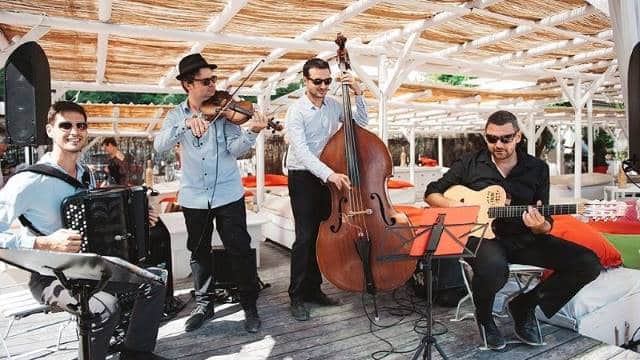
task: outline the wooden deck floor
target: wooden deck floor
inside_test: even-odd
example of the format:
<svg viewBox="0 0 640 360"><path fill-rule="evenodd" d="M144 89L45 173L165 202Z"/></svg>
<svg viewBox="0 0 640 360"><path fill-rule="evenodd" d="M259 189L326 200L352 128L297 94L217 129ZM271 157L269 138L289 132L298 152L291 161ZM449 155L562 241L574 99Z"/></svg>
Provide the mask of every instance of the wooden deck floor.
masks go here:
<svg viewBox="0 0 640 360"><path fill-rule="evenodd" d="M193 333L183 332L184 320L193 306L193 300L177 318L162 325L156 350L159 355L174 359L371 359L374 354L378 359L391 349L403 353L391 353L384 359L410 359L421 339L426 323L420 313L424 310L424 303L410 303L413 298L405 288L395 292L396 298L402 299L402 310L392 294L383 294L378 297L378 304L381 310L379 323L385 328L371 326L363 307L361 295L339 291L329 284L324 284L324 291L341 299L341 305L336 307L313 307L310 321L298 322L289 315L287 290L289 271L289 251L268 242L263 245L261 279L272 286L262 291L258 304L263 324L262 330L256 334L247 334L243 328L243 313L237 304L217 305L215 318ZM532 347L516 343L509 345L506 352L481 351L478 347L479 337L473 320L450 322L454 309L440 307L434 310L434 317L438 321L433 330L442 334L435 337L449 359L594 359L640 359L640 354L604 344L571 331L548 325L542 326L546 346ZM55 325L29 333L9 338L8 345L12 354L34 350L54 344L58 329ZM50 353L40 352L27 358L70 359L76 358L75 326L63 332L63 344L71 349ZM29 326L48 324L66 319L66 313L35 315L17 322L13 329L19 331ZM499 319L499 325L508 337L512 337L510 320ZM189 300L188 288L191 282L185 281L178 286L184 289L181 299ZM413 307L415 310L403 317L395 315ZM0 323L0 329L4 329L8 323L4 318ZM368 312L372 311L370 300L366 299ZM433 354L436 359L440 357L434 349Z"/></svg>

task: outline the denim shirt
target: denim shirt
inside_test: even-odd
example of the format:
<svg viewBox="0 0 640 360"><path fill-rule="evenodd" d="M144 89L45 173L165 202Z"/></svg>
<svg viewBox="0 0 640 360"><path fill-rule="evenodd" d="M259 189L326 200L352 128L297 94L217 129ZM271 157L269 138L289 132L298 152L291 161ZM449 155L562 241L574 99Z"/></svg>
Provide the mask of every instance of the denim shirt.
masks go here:
<svg viewBox="0 0 640 360"><path fill-rule="evenodd" d="M47 235L51 234L63 227L61 213L61 203L67 197L75 194L83 189L75 187L60 179L45 175L29 172L20 172L9 179L6 185L0 191L0 248L33 248L36 236L30 232L28 228L22 226L19 232L15 233L9 231L12 222L21 215L25 216L37 230ZM67 172L52 159L51 153L47 153L37 162L50 165L64 172ZM76 169L76 179L81 180L85 169L78 163ZM90 187L95 188L95 178L91 177Z"/></svg>
<svg viewBox="0 0 640 360"><path fill-rule="evenodd" d="M175 144L180 143L181 147L181 158L182 174L178 202L182 207L198 209L216 208L238 200L243 197L244 192L236 159L250 150L255 143L257 134L248 129L243 129L221 117L211 124L203 136L199 139L194 136L191 130L186 128L185 123L193 114L186 100L169 111L160 131L154 140L154 147L157 152L164 152L170 150Z"/></svg>
<svg viewBox="0 0 640 360"><path fill-rule="evenodd" d="M319 156L331 137L338 131L343 122L343 115L342 104L330 97L325 97L322 105L318 108L311 102L305 94L291 105L287 112L286 121L287 135L289 142L286 164L287 170L307 170L325 182L334 171L319 160ZM362 96L356 96L356 111L353 115L355 122L364 128L368 123L366 105Z"/></svg>

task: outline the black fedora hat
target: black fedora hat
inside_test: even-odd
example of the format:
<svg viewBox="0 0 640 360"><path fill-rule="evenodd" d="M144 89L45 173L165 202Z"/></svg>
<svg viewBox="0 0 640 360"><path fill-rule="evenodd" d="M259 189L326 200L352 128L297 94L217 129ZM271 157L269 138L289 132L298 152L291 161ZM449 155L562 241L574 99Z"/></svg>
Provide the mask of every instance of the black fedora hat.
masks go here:
<svg viewBox="0 0 640 360"><path fill-rule="evenodd" d="M213 70L218 66L214 64L210 64L198 53L185 56L179 63L178 67L179 73L176 77L177 80L183 80L184 75L193 71L197 70L201 68L208 67Z"/></svg>

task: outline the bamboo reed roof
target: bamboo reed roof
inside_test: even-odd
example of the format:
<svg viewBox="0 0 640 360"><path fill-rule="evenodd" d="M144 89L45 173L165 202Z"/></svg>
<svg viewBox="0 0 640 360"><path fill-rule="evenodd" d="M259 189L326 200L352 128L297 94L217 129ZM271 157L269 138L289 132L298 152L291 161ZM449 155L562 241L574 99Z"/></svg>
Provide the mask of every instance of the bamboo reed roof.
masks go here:
<svg viewBox="0 0 640 360"><path fill-rule="evenodd" d="M199 0L183 1L151 0L4 0L0 4L0 29L10 46L3 46L0 38L0 66L5 62L12 48L24 41L37 41L45 50L51 66L52 86L58 90L89 90L181 93L182 89L175 79L177 62L188 53L200 52L211 62L218 64L219 87L235 88L260 59L267 60L247 82L241 93L259 95L298 79L305 59L318 56L334 62L336 33L341 32L349 38L347 44L356 75L363 81L369 101L374 103L384 90L390 100L389 109L408 107L407 112L432 109L449 114L457 112L451 107L458 103L494 106L502 104L536 106L564 99L558 79L566 79L569 86L578 78L587 86L604 75L608 77L596 92L597 100L621 101L611 23L607 11L587 0L365 0L353 1L331 0ZM114 106L119 109L118 126L152 133L160 126L165 107L120 105L90 105L88 112L97 118L113 118ZM420 81L410 74L434 74L460 74L494 81L519 80L531 82L525 89L495 91L484 87L446 86ZM96 127L108 129L110 124L99 122ZM378 106L369 106L371 113L376 116ZM461 107L459 112L472 111Z"/></svg>

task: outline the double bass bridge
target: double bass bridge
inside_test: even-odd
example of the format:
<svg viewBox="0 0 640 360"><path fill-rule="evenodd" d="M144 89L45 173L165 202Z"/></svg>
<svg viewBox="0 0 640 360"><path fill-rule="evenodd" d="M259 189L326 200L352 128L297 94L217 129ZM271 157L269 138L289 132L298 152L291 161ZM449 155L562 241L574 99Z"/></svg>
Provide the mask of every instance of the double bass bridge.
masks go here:
<svg viewBox="0 0 640 360"><path fill-rule="evenodd" d="M371 215L373 214L373 210L371 209L364 209L366 210L356 211L348 211L345 215L348 217L352 217L360 215Z"/></svg>

